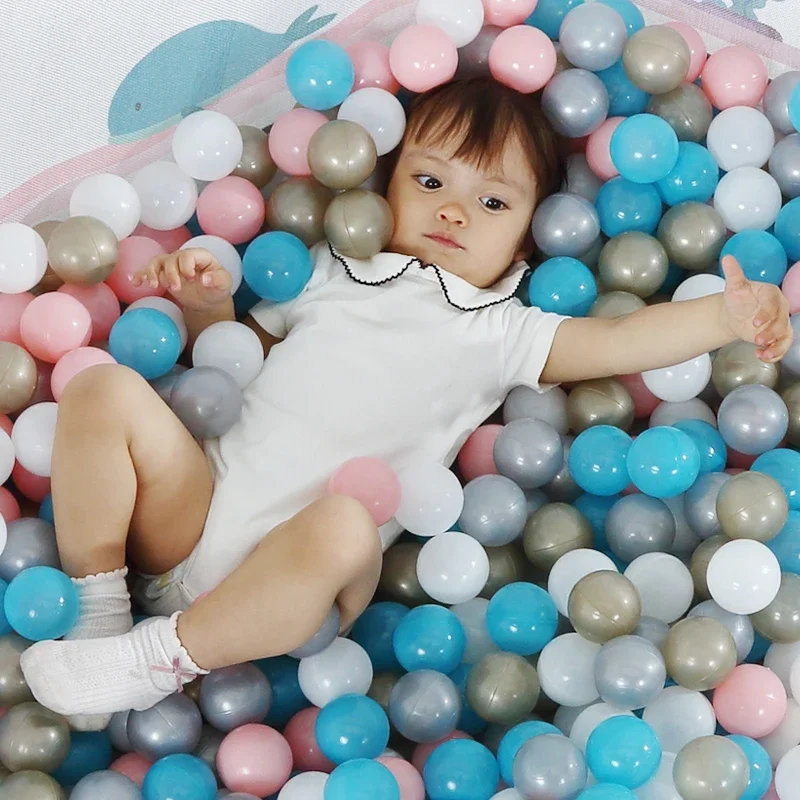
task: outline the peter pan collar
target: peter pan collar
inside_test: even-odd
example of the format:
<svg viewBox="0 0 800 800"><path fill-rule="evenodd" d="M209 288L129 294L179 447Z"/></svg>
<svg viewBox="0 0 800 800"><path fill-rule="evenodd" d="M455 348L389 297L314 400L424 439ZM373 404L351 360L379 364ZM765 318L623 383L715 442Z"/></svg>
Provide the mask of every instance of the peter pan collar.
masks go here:
<svg viewBox="0 0 800 800"><path fill-rule="evenodd" d="M356 259L343 256L329 243L330 255L341 264L350 278L360 284L378 286L399 278L411 270L438 284L446 301L452 306L463 311L475 311L506 302L514 298L528 268L525 261L515 263L499 281L487 288L479 288L434 264L425 264L420 259L397 253L382 252L368 259Z"/></svg>

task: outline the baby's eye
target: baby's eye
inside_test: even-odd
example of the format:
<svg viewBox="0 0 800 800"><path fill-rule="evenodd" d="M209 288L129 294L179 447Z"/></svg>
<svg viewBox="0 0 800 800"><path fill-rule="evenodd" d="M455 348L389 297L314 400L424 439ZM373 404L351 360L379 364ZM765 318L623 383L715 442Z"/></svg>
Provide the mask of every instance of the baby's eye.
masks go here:
<svg viewBox="0 0 800 800"><path fill-rule="evenodd" d="M484 206L490 210L495 211L500 211L508 208L507 204L497 198L493 197L483 197L479 200Z"/></svg>
<svg viewBox="0 0 800 800"><path fill-rule="evenodd" d="M432 176L423 174L413 176L424 189L434 190L442 187L442 183L436 178Z"/></svg>

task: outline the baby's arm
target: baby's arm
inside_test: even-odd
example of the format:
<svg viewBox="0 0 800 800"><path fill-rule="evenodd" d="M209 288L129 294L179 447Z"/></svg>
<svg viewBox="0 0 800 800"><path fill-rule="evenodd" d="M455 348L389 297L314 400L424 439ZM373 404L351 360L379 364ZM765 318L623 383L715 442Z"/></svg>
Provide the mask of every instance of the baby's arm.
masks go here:
<svg viewBox="0 0 800 800"><path fill-rule="evenodd" d="M561 324L556 334L541 380L547 383L569 382L632 373L674 365L714 350L738 339L756 343L761 360L772 362L779 360L792 344L792 330L789 322L788 303L777 286L748 281L735 259L728 257L722 261L727 284L724 292L690 301L658 304L616 319L582 318L570 319Z"/></svg>

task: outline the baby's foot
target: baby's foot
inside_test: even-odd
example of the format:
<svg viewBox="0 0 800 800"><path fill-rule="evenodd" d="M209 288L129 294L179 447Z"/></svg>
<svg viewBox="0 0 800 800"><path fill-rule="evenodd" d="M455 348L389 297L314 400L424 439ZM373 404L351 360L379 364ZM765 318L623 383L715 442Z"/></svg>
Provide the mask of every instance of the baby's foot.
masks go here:
<svg viewBox="0 0 800 800"><path fill-rule="evenodd" d="M39 703L62 715L107 715L130 709L145 710L181 688L183 684L206 672L195 664L181 644L176 629L179 612L169 618L161 617L148 620L124 635L92 640L38 642L24 652L20 662L23 673L34 696Z"/></svg>

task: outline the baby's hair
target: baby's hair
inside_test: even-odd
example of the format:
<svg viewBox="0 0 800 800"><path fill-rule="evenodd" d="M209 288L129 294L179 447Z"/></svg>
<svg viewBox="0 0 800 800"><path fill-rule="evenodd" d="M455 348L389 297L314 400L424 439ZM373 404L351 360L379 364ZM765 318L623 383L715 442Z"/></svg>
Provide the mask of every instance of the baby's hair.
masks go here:
<svg viewBox="0 0 800 800"><path fill-rule="evenodd" d="M537 181L537 195L539 201L560 189L564 176L563 144L550 125L542 109L539 93L526 96L489 77L476 77L451 81L416 97L409 111L404 141L415 141L437 146L454 147L454 157L468 162L480 169L491 169L499 166L509 136L517 136Z"/></svg>

